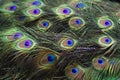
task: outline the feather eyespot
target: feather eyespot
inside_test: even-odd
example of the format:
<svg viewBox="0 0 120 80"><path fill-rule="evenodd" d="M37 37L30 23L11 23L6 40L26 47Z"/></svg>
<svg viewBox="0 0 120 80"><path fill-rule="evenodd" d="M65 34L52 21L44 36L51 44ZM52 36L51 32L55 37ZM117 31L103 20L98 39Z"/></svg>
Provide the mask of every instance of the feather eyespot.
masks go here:
<svg viewBox="0 0 120 80"><path fill-rule="evenodd" d="M83 3L77 3L75 6L75 8L85 8L87 6Z"/></svg>
<svg viewBox="0 0 120 80"><path fill-rule="evenodd" d="M10 6L9 9L10 11L14 11L18 8L15 6Z"/></svg>
<svg viewBox="0 0 120 80"><path fill-rule="evenodd" d="M23 35L23 34L19 32L16 32L16 33L9 35L7 35L7 39L11 41L19 39L24 36Z"/></svg>
<svg viewBox="0 0 120 80"><path fill-rule="evenodd" d="M99 38L99 41L98 41L101 46L106 46L106 47L111 45L115 42L114 41L111 37L107 36L103 36Z"/></svg>
<svg viewBox="0 0 120 80"><path fill-rule="evenodd" d="M105 29L108 30L113 28L114 27L114 23L111 19L103 17L102 17L98 19L98 25L101 29Z"/></svg>
<svg viewBox="0 0 120 80"><path fill-rule="evenodd" d="M42 20L38 22L37 27L40 29L44 30L48 30L50 28L51 24L48 20Z"/></svg>
<svg viewBox="0 0 120 80"><path fill-rule="evenodd" d="M78 68L74 68L70 71L74 74L76 74L80 71L79 70Z"/></svg>
<svg viewBox="0 0 120 80"><path fill-rule="evenodd" d="M31 6L42 7L46 5L41 1L37 0L36 0L28 2L27 1L26 5Z"/></svg>
<svg viewBox="0 0 120 80"><path fill-rule="evenodd" d="M42 55L39 61L39 66L41 66L46 67L44 66L48 67L46 66L51 66L55 64L58 60L58 58L59 56L53 53L46 53L48 54L44 54L43 57Z"/></svg>
<svg viewBox="0 0 120 80"><path fill-rule="evenodd" d="M41 2L39 1L35 1L31 3L33 4L31 5L40 6L41 4Z"/></svg>
<svg viewBox="0 0 120 80"><path fill-rule="evenodd" d="M102 57L98 57L93 59L93 64L94 68L98 70L102 70L108 67L108 60L106 58Z"/></svg>
<svg viewBox="0 0 120 80"><path fill-rule="evenodd" d="M65 5L62 5L56 8L51 9L54 11L55 15L56 14L61 18L65 18L71 16L73 14L73 10L69 7Z"/></svg>
<svg viewBox="0 0 120 80"><path fill-rule="evenodd" d="M72 65L68 65L65 69L65 74L68 78L72 80L76 79L80 80L78 79L84 79L84 76L85 72L83 68L82 68L78 65L76 66Z"/></svg>
<svg viewBox="0 0 120 80"><path fill-rule="evenodd" d="M66 49L70 49L74 48L76 44L76 40L75 40L71 38L64 38L60 40L60 44L62 48Z"/></svg>
<svg viewBox="0 0 120 80"><path fill-rule="evenodd" d="M2 6L0 10L0 11L13 13L16 9L17 11L18 6L16 4L12 3L8 3L8 4Z"/></svg>
<svg viewBox="0 0 120 80"><path fill-rule="evenodd" d="M58 10L60 14L61 13L67 15L69 15L71 12L72 11L68 8L62 8L64 9L59 10L61 9Z"/></svg>
<svg viewBox="0 0 120 80"><path fill-rule="evenodd" d="M79 30L81 28L85 25L85 22L82 18L78 17L73 17L69 20L69 24L71 28L75 30Z"/></svg>
<svg viewBox="0 0 120 80"><path fill-rule="evenodd" d="M62 15L70 15L72 13L72 9L68 7L59 7L55 10L57 10L57 14Z"/></svg>
<svg viewBox="0 0 120 80"><path fill-rule="evenodd" d="M87 8L87 4L83 2L75 1L71 1L69 5L76 9L83 9Z"/></svg>
<svg viewBox="0 0 120 80"><path fill-rule="evenodd" d="M54 64L52 63L56 62L57 58L56 55L52 54L48 54L46 55L42 58L41 62L44 64L48 63L49 64Z"/></svg>
<svg viewBox="0 0 120 80"><path fill-rule="evenodd" d="M53 51L48 49L44 49L44 47L40 52L40 54L35 58L36 60L35 59L35 64L39 67L43 69L52 69L53 67L59 59L59 53Z"/></svg>
<svg viewBox="0 0 120 80"><path fill-rule="evenodd" d="M36 17L40 16L43 12L42 10L37 7L30 7L24 10L23 11L24 15L32 17Z"/></svg>
<svg viewBox="0 0 120 80"><path fill-rule="evenodd" d="M16 49L19 50L28 50L34 47L35 44L33 40L27 39L23 40L21 40L17 41L16 46L17 46Z"/></svg>
<svg viewBox="0 0 120 80"><path fill-rule="evenodd" d="M31 15L32 14L36 15L40 14L40 10L36 8L37 9L32 9L28 11Z"/></svg>

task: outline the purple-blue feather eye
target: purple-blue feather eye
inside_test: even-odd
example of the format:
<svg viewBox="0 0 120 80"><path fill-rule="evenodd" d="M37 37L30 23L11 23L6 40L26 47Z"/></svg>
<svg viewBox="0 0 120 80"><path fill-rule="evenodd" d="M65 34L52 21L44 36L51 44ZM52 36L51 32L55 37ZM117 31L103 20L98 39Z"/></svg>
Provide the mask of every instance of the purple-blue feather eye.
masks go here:
<svg viewBox="0 0 120 80"><path fill-rule="evenodd" d="M38 15L40 12L40 10L39 9L36 9L29 11L33 13L32 14Z"/></svg>
<svg viewBox="0 0 120 80"><path fill-rule="evenodd" d="M16 4L12 3L6 3L8 4L3 4L5 5L1 6L0 11L5 12L12 13L16 11L18 7Z"/></svg>
<svg viewBox="0 0 120 80"><path fill-rule="evenodd" d="M11 6L10 5L9 10L14 11L18 8L15 6Z"/></svg>
<svg viewBox="0 0 120 80"><path fill-rule="evenodd" d="M42 12L42 10L36 7L31 7L33 8L29 8L25 11L27 12L24 12L26 16L35 17L41 16Z"/></svg>
<svg viewBox="0 0 120 80"><path fill-rule="evenodd" d="M62 13L66 15L71 13L71 10L68 8L64 8Z"/></svg>
<svg viewBox="0 0 120 80"><path fill-rule="evenodd" d="M35 1L31 3L33 4L31 5L40 6L41 4L41 2L39 1Z"/></svg>
<svg viewBox="0 0 120 80"><path fill-rule="evenodd" d="M19 33L15 33L14 35L14 39L18 39L24 36L22 35L24 34Z"/></svg>
<svg viewBox="0 0 120 80"><path fill-rule="evenodd" d="M87 6L83 3L76 3L75 8L81 8L81 9L86 7Z"/></svg>
<svg viewBox="0 0 120 80"><path fill-rule="evenodd" d="M98 70L102 70L108 67L108 60L106 58L102 57L97 57L93 59L93 67Z"/></svg>
<svg viewBox="0 0 120 80"><path fill-rule="evenodd" d="M109 46L115 42L111 37L107 36L102 36L104 37L100 37L98 43L102 46Z"/></svg>
<svg viewBox="0 0 120 80"><path fill-rule="evenodd" d="M84 20L85 19L83 19L79 17L72 17L71 19L70 17L69 23L70 27L75 30L79 30L80 29L86 24Z"/></svg>
<svg viewBox="0 0 120 80"><path fill-rule="evenodd" d="M79 69L77 68L72 68L71 72L74 74L77 74L79 71Z"/></svg>
<svg viewBox="0 0 120 80"><path fill-rule="evenodd" d="M22 38L23 36L23 34L19 32L14 33L9 35L7 35L7 39L10 41L16 40Z"/></svg>
<svg viewBox="0 0 120 80"><path fill-rule="evenodd" d="M106 30L112 29L115 25L113 21L107 17L103 16L104 17L100 17L98 20L98 24L97 22L98 26L99 27Z"/></svg>
<svg viewBox="0 0 120 80"><path fill-rule="evenodd" d="M65 75L71 80L76 80L74 79L80 80L84 80L85 78L84 74L85 76L85 72L83 68L81 67L79 66L81 65L68 65L65 69Z"/></svg>
<svg viewBox="0 0 120 80"><path fill-rule="evenodd" d="M28 49L32 47L33 45L33 41L28 39L29 40L21 40L17 43L17 47L20 49Z"/></svg>

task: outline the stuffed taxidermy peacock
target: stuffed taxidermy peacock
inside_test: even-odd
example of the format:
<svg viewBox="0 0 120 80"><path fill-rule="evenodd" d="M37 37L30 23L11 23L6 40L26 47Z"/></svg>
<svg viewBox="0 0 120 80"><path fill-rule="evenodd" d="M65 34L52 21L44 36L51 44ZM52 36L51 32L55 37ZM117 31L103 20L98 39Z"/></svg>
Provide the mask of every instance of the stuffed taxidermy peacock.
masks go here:
<svg viewBox="0 0 120 80"><path fill-rule="evenodd" d="M120 3L111 0L0 0L0 80L120 80Z"/></svg>

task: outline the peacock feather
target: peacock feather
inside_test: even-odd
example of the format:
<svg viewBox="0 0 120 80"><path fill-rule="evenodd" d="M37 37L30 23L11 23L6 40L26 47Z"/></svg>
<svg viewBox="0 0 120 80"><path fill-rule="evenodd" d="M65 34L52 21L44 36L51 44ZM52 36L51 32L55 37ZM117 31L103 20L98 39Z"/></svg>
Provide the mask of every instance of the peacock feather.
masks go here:
<svg viewBox="0 0 120 80"><path fill-rule="evenodd" d="M120 80L120 23L120 4L119 0L62 0L0 0L0 80Z"/></svg>

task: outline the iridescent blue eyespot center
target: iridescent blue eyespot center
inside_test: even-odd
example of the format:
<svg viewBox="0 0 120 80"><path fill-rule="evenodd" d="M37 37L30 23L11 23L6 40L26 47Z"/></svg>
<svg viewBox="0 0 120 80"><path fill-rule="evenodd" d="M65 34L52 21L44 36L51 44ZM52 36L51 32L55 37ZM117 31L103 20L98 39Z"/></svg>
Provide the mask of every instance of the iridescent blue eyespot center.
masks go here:
<svg viewBox="0 0 120 80"><path fill-rule="evenodd" d="M98 61L99 64L104 64L105 60L103 58L99 58Z"/></svg>
<svg viewBox="0 0 120 80"><path fill-rule="evenodd" d="M43 21L42 24L44 27L48 27L49 26L49 22L45 21Z"/></svg>
<svg viewBox="0 0 120 80"><path fill-rule="evenodd" d="M33 12L33 14L39 14L40 12L40 10L38 9L34 9Z"/></svg>
<svg viewBox="0 0 120 80"><path fill-rule="evenodd" d="M68 39L67 42L68 46L73 46L74 42L72 39Z"/></svg>
<svg viewBox="0 0 120 80"><path fill-rule="evenodd" d="M105 41L106 44L110 44L111 43L111 39L110 38L106 38Z"/></svg>
<svg viewBox="0 0 120 80"><path fill-rule="evenodd" d="M105 26L108 27L112 25L112 22L108 20L105 21Z"/></svg>
<svg viewBox="0 0 120 80"><path fill-rule="evenodd" d="M77 74L79 71L79 69L77 68L72 68L72 72L73 74Z"/></svg>
<svg viewBox="0 0 120 80"><path fill-rule="evenodd" d="M48 54L47 59L49 63L52 63L56 61L56 56L53 54Z"/></svg>
<svg viewBox="0 0 120 80"><path fill-rule="evenodd" d="M80 19L78 19L74 22L79 25L83 23L82 22Z"/></svg>
<svg viewBox="0 0 120 80"><path fill-rule="evenodd" d="M19 15L18 19L21 21L25 19L25 16L21 15Z"/></svg>
<svg viewBox="0 0 120 80"><path fill-rule="evenodd" d="M83 3L77 3L75 7L78 8L84 8L85 6L85 4Z"/></svg>
<svg viewBox="0 0 120 80"><path fill-rule="evenodd" d="M12 11L16 10L18 8L15 6L11 6L8 8Z"/></svg>
<svg viewBox="0 0 120 80"><path fill-rule="evenodd" d="M68 14L72 11L68 8L64 8L63 11L64 14Z"/></svg>
<svg viewBox="0 0 120 80"><path fill-rule="evenodd" d="M33 44L34 43L30 40L26 40L24 41L24 45L26 48L30 48Z"/></svg>
<svg viewBox="0 0 120 80"><path fill-rule="evenodd" d="M14 39L18 39L22 37L23 35L20 33L15 33L14 35Z"/></svg>
<svg viewBox="0 0 120 80"><path fill-rule="evenodd" d="M31 4L37 6L41 5L41 2L37 1L35 1Z"/></svg>

